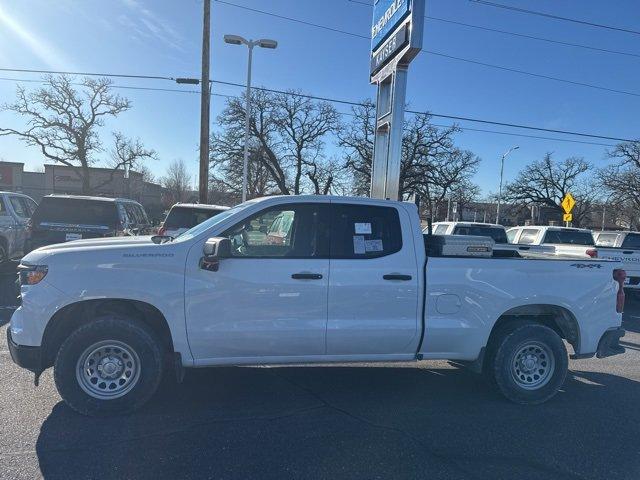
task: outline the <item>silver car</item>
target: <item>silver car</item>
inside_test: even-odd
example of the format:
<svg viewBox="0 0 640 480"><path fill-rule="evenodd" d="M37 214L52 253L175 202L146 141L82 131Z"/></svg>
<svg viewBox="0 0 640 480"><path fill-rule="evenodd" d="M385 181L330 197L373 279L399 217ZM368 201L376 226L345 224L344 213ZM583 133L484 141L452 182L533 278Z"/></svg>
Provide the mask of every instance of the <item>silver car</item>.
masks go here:
<svg viewBox="0 0 640 480"><path fill-rule="evenodd" d="M37 205L35 201L28 196L17 193L0 191L0 266L11 259L20 259L24 254L25 244L28 235L27 224Z"/></svg>

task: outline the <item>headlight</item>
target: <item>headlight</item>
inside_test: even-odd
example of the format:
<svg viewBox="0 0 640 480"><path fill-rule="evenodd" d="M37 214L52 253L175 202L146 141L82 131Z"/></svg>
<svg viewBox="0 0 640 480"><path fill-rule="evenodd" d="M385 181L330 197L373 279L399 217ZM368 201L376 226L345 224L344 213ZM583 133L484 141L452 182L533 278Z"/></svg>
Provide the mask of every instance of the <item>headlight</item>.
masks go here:
<svg viewBox="0 0 640 480"><path fill-rule="evenodd" d="M20 265L18 266L20 285L34 285L39 283L46 275L48 271L48 267L45 265Z"/></svg>

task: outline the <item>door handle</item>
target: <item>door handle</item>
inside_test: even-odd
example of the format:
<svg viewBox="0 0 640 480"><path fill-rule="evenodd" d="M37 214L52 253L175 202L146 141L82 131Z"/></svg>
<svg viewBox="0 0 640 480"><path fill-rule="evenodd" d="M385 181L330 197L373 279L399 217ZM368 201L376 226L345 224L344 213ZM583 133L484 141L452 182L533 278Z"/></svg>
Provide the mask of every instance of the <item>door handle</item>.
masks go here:
<svg viewBox="0 0 640 480"><path fill-rule="evenodd" d="M625 254L629 255L635 253L632 251L623 251L623 254Z"/></svg>
<svg viewBox="0 0 640 480"><path fill-rule="evenodd" d="M393 280L408 281L412 279L412 275L394 274L386 274L382 276L384 280Z"/></svg>
<svg viewBox="0 0 640 480"><path fill-rule="evenodd" d="M311 273L295 273L291 275L292 280L293 279L302 280L319 280L323 278L323 274Z"/></svg>

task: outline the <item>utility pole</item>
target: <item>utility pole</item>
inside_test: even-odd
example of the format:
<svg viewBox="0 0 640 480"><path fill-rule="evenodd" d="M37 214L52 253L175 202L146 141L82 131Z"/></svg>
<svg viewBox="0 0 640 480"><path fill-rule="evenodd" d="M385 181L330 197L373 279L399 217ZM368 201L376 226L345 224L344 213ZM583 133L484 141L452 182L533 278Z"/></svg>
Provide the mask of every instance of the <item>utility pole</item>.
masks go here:
<svg viewBox="0 0 640 480"><path fill-rule="evenodd" d="M201 118L200 141L199 180L199 203L208 203L209 150L210 107L210 94L209 90L210 80L210 16L211 4L210 0L204 0L203 30L202 45L202 73L200 85L201 87Z"/></svg>
<svg viewBox="0 0 640 480"><path fill-rule="evenodd" d="M502 155L501 162L500 177L499 192L497 204L496 216L496 220L495 225L499 224L500 218L500 209L502 197L503 174L504 166L504 161L507 156L513 151L519 149L519 146L514 146Z"/></svg>

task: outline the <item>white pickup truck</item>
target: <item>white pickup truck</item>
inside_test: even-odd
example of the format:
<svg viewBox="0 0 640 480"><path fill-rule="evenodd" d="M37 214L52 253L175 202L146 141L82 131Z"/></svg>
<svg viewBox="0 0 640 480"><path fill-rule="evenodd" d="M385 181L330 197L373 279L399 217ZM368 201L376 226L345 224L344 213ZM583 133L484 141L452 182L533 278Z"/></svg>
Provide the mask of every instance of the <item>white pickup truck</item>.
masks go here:
<svg viewBox="0 0 640 480"><path fill-rule="evenodd" d="M498 257L518 256L525 257L534 257L552 255L556 254L555 246L547 245L539 245L519 244L509 243L507 234L507 230L503 225L475 222L453 221L447 221L443 222L437 222L432 225L432 234L438 235L488 236L495 242L493 248L493 256ZM428 233L426 227L422 233Z"/></svg>
<svg viewBox="0 0 640 480"><path fill-rule="evenodd" d="M598 251L591 231L587 229L555 226L520 226L507 229L507 236L510 243L522 245L541 246L546 246L553 247L556 255L565 257L588 258L594 258L598 257Z"/></svg>
<svg viewBox="0 0 640 480"><path fill-rule="evenodd" d="M640 293L640 232L618 231L594 231L593 234L598 251L598 257L622 262L624 268L627 273L625 284L625 288L629 291L635 293Z"/></svg>
<svg viewBox="0 0 640 480"><path fill-rule="evenodd" d="M286 196L252 200L221 213L177 237L136 237L81 240L43 247L25 256L20 267L22 305L14 312L8 332L8 347L15 362L37 374L53 365L57 390L70 406L83 414L100 415L124 413L140 407L153 395L163 376L174 370L180 380L186 367L343 362L377 362L450 359L485 373L506 397L521 404L541 403L554 395L563 384L569 363L563 338L572 346L573 358L604 357L624 352L620 345L624 272L617 262L594 260L549 260L509 258L428 257L417 209L414 204L359 198L320 196ZM285 220L288 231L263 227ZM470 243L469 252L482 251Z"/></svg>

